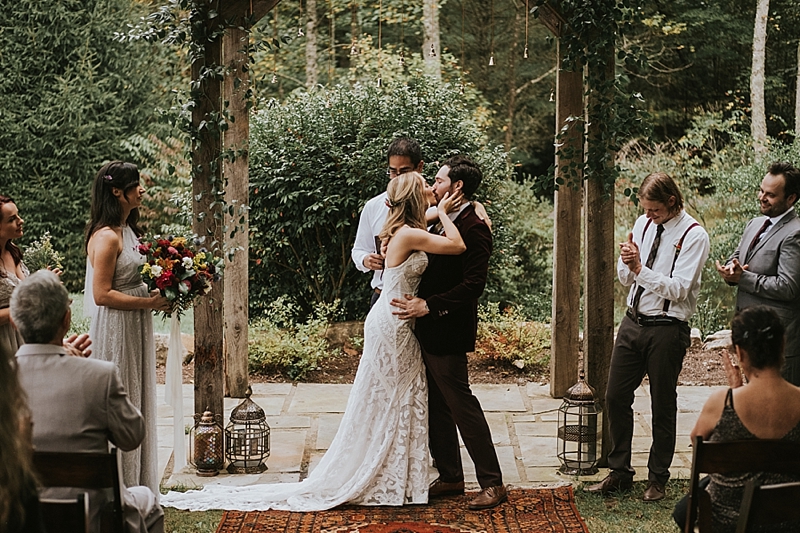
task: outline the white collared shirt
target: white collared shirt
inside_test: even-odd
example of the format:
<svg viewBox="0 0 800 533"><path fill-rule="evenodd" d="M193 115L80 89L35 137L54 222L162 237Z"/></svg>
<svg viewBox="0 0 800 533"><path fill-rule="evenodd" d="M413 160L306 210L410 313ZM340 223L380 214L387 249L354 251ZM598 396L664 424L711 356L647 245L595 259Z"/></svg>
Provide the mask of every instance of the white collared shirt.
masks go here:
<svg viewBox="0 0 800 533"><path fill-rule="evenodd" d="M637 312L642 315L653 316L663 315L664 300L671 301L667 315L686 322L695 311L697 298L700 288L702 268L708 258L709 250L709 238L705 230L700 226L693 227L687 234L686 230L697 221L683 210L677 215L665 223L660 245L652 269L644 266L657 232L657 224L651 223L642 240L642 235L648 220L644 214L638 218L633 229L634 241L639 248L642 268L639 274L634 274L619 258L617 268L619 281L625 286L631 286L626 304L631 307L639 285L645 289L639 301ZM670 278L670 273L678 244L685 232L685 237Z"/></svg>
<svg viewBox="0 0 800 533"><path fill-rule="evenodd" d="M355 241L351 253L351 257L358 270L366 273L371 271L363 264L365 257L371 253L381 253L375 249L375 239L380 233L384 225L389 209L386 203L388 196L386 191L369 200L365 205L361 213ZM382 275L382 270L373 271L372 288L382 288L383 284Z"/></svg>
<svg viewBox="0 0 800 533"><path fill-rule="evenodd" d="M759 236L758 242L766 236L778 223L781 220L789 213L794 210L794 205L782 214L775 217L770 217L769 219L771 223Z"/></svg>

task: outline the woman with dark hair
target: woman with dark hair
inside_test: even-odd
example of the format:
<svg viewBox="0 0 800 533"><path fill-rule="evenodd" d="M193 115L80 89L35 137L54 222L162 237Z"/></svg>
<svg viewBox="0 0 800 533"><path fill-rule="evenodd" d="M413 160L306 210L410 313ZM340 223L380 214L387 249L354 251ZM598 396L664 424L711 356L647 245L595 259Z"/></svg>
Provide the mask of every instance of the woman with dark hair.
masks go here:
<svg viewBox="0 0 800 533"><path fill-rule="evenodd" d="M149 293L138 270L144 259L138 251L139 238L143 233L138 225L139 209L145 189L140 185L138 168L134 165L115 160L103 166L94 179L91 204L91 218L86 231L87 266L84 310L92 319L90 331L95 357L115 363L131 402L141 411L147 425L147 433L141 446L136 450L123 453L122 466L125 486L143 485L158 493L157 464L155 345L151 310L165 311L170 309L166 297Z"/></svg>
<svg viewBox="0 0 800 533"><path fill-rule="evenodd" d="M706 402L691 434L692 442L698 435L709 441L722 441L756 439L778 439L800 442L800 389L784 379L780 373L784 359L784 328L776 313L766 306L752 306L740 311L732 321L732 342L736 357L724 350L723 361L730 388L713 393ZM712 498L712 531L717 532L735 532L745 484L752 479L757 479L761 485L797 481L796 476L769 473L726 475L713 474L701 481ZM674 517L680 527L684 526L686 515L686 499L676 506ZM742 376L747 380L744 387ZM797 531L791 527L786 531Z"/></svg>
<svg viewBox="0 0 800 533"><path fill-rule="evenodd" d="M11 240L22 237L23 233L23 221L13 200L9 197L0 195L0 355L4 360L13 357L19 346L23 343L22 338L10 322L9 303L11 294L14 289L29 273L27 268L22 261L22 252Z"/></svg>
<svg viewBox="0 0 800 533"><path fill-rule="evenodd" d="M3 353L0 357L0 533L42 533L44 529L39 512L37 490L32 465L31 420L24 393L18 381L16 361L13 354L7 355Z"/></svg>

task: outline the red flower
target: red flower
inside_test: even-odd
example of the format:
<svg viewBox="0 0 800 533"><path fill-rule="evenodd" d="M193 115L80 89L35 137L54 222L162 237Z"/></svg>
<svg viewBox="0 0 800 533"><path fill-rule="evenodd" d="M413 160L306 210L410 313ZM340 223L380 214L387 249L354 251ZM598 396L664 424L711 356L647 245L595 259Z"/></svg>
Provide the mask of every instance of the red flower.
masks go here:
<svg viewBox="0 0 800 533"><path fill-rule="evenodd" d="M171 244L170 241L169 241L165 239L159 239L158 241L157 239L157 244L159 247L166 248L170 247Z"/></svg>
<svg viewBox="0 0 800 533"><path fill-rule="evenodd" d="M174 248L175 247L169 246L167 250L168 252L169 253L173 255L178 255L178 251Z"/></svg>
<svg viewBox="0 0 800 533"><path fill-rule="evenodd" d="M158 288L163 290L171 286L176 279L172 272L166 271L160 275L155 281Z"/></svg>

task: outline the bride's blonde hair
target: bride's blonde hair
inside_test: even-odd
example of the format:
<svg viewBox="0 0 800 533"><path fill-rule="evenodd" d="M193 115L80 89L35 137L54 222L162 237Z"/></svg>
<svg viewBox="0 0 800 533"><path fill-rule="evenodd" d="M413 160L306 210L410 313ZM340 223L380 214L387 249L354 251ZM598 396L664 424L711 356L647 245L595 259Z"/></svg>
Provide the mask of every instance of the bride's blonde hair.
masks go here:
<svg viewBox="0 0 800 533"><path fill-rule="evenodd" d="M389 240L394 236L398 229L405 225L414 228L424 229L426 225L425 213L428 207L425 196L424 185L424 180L418 172L410 172L398 176L390 181L387 189L389 212L379 236L381 240Z"/></svg>

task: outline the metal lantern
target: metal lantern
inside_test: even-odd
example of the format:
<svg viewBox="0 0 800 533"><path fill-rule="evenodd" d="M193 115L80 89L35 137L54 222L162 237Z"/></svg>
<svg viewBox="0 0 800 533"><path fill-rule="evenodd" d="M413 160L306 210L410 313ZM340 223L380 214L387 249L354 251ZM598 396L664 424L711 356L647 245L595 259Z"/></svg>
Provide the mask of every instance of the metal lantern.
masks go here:
<svg viewBox="0 0 800 533"><path fill-rule="evenodd" d="M261 473L267 469L265 462L270 454L270 429L267 423L264 411L254 402L249 398L252 394L252 388L248 387L244 400L231 413L230 420L225 430L226 454L229 464L227 469L230 474L253 473Z"/></svg>
<svg viewBox="0 0 800 533"><path fill-rule="evenodd" d="M562 404L559 408L558 439L558 446L557 455L562 465L558 472L571 475L589 475L597 472L598 449L602 449L602 417L600 407L596 400L593 388L585 382L583 370L580 370L578 382L567 391Z"/></svg>
<svg viewBox="0 0 800 533"><path fill-rule="evenodd" d="M208 409L201 415L195 414L195 425L190 432L190 462L197 470L197 475L209 477L217 475L224 465L223 440L223 432L221 426L216 422L213 414Z"/></svg>

